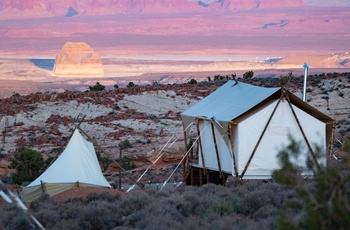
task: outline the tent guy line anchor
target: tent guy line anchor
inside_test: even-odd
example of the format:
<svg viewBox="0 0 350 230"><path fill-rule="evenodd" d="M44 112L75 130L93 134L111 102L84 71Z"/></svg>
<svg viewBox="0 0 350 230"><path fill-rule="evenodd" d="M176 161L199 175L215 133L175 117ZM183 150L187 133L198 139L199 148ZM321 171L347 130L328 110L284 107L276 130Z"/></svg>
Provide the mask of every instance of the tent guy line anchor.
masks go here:
<svg viewBox="0 0 350 230"><path fill-rule="evenodd" d="M170 141L175 135L176 132L173 133L173 134L167 142L162 148L155 161L153 161L151 165L149 165L143 173L138 179L136 182L139 182L142 178L148 171L150 168L151 167L164 155L163 151L166 147ZM170 147L178 140L179 136L179 134L175 139L169 146ZM135 184L131 186L126 192L127 193L133 189L134 189L135 185ZM189 127L195 122L193 121L183 132L186 132Z"/></svg>
<svg viewBox="0 0 350 230"><path fill-rule="evenodd" d="M160 192L168 182L178 168L182 163L188 154L194 146L195 143L197 142L201 135L199 135L193 143L192 145L181 160L171 174L167 179L162 185L160 189ZM205 127L202 132L203 133L208 126L210 124L208 123Z"/></svg>

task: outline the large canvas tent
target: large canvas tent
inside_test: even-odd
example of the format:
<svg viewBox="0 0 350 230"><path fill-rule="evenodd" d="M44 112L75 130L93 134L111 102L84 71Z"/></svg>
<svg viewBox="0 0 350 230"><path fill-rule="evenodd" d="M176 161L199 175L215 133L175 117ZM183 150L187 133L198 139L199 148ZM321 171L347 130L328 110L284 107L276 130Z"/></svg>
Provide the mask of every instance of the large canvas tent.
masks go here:
<svg viewBox="0 0 350 230"><path fill-rule="evenodd" d="M52 165L35 180L27 186L23 188L22 195L22 201L29 202L39 197L42 193L46 193L52 196L60 193L66 190L79 187L111 187L103 175L92 143L86 140L80 133L78 129L76 129L73 134L68 144L65 149Z"/></svg>
<svg viewBox="0 0 350 230"><path fill-rule="evenodd" d="M202 171L211 170L219 173L221 178L223 174L231 175L241 179L266 179L270 178L273 170L279 168L277 155L283 146L287 146L290 142L290 135L295 140L305 145L306 151L297 161L300 166L305 166L305 161L308 157L313 160L316 165L326 164L327 160L326 156L319 159L315 156L315 145L321 147L324 152L329 151L333 143L334 120L319 111L300 99L283 87L277 88L264 88L240 82L228 81L228 82L181 114L185 131L185 141L188 150L195 140L196 152L189 160L191 169L198 168ZM191 142L189 136L191 130L187 127L195 123L195 136Z"/></svg>

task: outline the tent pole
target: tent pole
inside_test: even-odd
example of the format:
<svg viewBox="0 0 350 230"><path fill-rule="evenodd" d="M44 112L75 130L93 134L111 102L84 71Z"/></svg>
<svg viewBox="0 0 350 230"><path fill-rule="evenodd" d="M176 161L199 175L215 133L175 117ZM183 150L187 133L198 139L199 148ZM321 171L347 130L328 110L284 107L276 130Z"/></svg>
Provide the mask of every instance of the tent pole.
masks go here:
<svg viewBox="0 0 350 230"><path fill-rule="evenodd" d="M199 126L199 120L197 117L196 119L197 134L199 138L199 140L198 138L200 150L202 162L202 164L204 171L204 176L207 172L207 169L206 169L204 157L203 153L203 149L201 139L200 135L201 137Z"/></svg>
<svg viewBox="0 0 350 230"><path fill-rule="evenodd" d="M330 143L329 152L329 160L333 159L332 158L332 155L334 142L335 128L336 123L334 120L332 123L332 130Z"/></svg>
<svg viewBox="0 0 350 230"><path fill-rule="evenodd" d="M118 168L119 174L119 190L122 190L122 171L120 167ZM119 148L119 163L121 166L122 162L122 148Z"/></svg>
<svg viewBox="0 0 350 230"><path fill-rule="evenodd" d="M238 183L239 175L238 173L236 160L234 148L233 131L233 127L235 124L234 125L231 121L229 124L230 139L232 152L233 161L233 165L235 174L235 185L239 184Z"/></svg>
<svg viewBox="0 0 350 230"><path fill-rule="evenodd" d="M215 132L214 127L214 125L211 121L211 126L213 138L215 150L218 164L220 178L222 178L223 174L222 176L222 172L220 158L217 145Z"/></svg>
<svg viewBox="0 0 350 230"><path fill-rule="evenodd" d="M183 124L182 122L183 126L184 140L186 148L185 153L188 151L189 147L188 145L187 134L185 126L184 122ZM182 168L183 174L183 178L186 174L186 171L188 167L189 166L187 162L185 161L183 165L183 170Z"/></svg>
<svg viewBox="0 0 350 230"><path fill-rule="evenodd" d="M269 118L258 140L257 144L256 144L252 153L243 171L240 176L241 180L242 179L251 162L252 159L255 154L258 147L269 125L278 107L280 102L281 102L282 98L282 94L276 105Z"/></svg>
<svg viewBox="0 0 350 230"><path fill-rule="evenodd" d="M45 193L45 186L43 182L41 181L40 180L42 192Z"/></svg>
<svg viewBox="0 0 350 230"><path fill-rule="evenodd" d="M190 179L191 183L190 181L192 187L194 184L194 172L193 168L191 168Z"/></svg>
<svg viewBox="0 0 350 230"><path fill-rule="evenodd" d="M292 112L295 119L302 134L307 145L309 150L316 165L319 170L320 168L320 166L314 152L313 151L304 131L296 114L291 104L290 100L288 96L288 94L286 91L284 92L287 98L288 104Z"/></svg>

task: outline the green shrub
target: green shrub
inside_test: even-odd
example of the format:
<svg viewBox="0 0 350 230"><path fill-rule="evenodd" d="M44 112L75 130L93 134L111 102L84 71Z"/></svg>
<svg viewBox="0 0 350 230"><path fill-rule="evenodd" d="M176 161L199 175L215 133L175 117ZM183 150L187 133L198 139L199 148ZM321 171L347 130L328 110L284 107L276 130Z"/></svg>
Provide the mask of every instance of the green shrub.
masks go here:
<svg viewBox="0 0 350 230"><path fill-rule="evenodd" d="M253 78L254 74L254 72L252 71L248 71L243 74L243 79L249 79Z"/></svg>
<svg viewBox="0 0 350 230"><path fill-rule="evenodd" d="M112 160L107 156L101 156L100 152L96 152L98 160L101 164L104 172L105 171L106 171L108 167L112 162Z"/></svg>
<svg viewBox="0 0 350 230"><path fill-rule="evenodd" d="M350 224L350 192L349 188L350 184L350 173L340 168L349 168L349 162L338 162L338 165L321 166L317 167L308 159L306 163L307 167L314 174L312 179L306 180L302 174L302 170L296 165L292 163L291 158L302 154L300 144L292 140L290 145L278 155L282 168L273 172L273 177L276 181L289 186L295 189L298 200L292 202L288 205L288 209L281 213L278 220L279 227L282 229L347 229Z"/></svg>
<svg viewBox="0 0 350 230"><path fill-rule="evenodd" d="M131 170L136 168L136 166L134 162L131 162L129 158L125 156L124 155L121 162L121 166L126 170Z"/></svg>
<svg viewBox="0 0 350 230"><path fill-rule="evenodd" d="M105 86L98 82L95 82L97 83L93 86L89 86L89 90L92 91L103 91L105 88Z"/></svg>
<svg viewBox="0 0 350 230"><path fill-rule="evenodd" d="M190 84L197 84L197 80L193 79L192 79L187 83Z"/></svg>
<svg viewBox="0 0 350 230"><path fill-rule="evenodd" d="M127 88L132 88L138 86L132 82L129 82L127 86Z"/></svg>
<svg viewBox="0 0 350 230"><path fill-rule="evenodd" d="M24 182L30 182L36 179L45 169L51 162L53 158L49 158L46 162L40 153L34 150L28 149L24 147L16 148L16 152L11 161L11 165L10 165L12 169L16 169L16 172L12 174L12 178L15 183L20 185Z"/></svg>

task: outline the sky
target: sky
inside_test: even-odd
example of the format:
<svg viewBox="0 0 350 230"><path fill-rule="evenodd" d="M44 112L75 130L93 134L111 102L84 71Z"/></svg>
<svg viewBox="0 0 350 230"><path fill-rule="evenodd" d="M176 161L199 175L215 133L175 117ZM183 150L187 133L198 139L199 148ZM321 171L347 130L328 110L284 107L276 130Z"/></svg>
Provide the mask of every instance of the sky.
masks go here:
<svg viewBox="0 0 350 230"><path fill-rule="evenodd" d="M349 6L350 8L350 0L304 0L304 1L307 5L318 6ZM213 2L217 2L221 0L202 0L202 2L207 3L207 4ZM189 0L192 1L198 1L196 0Z"/></svg>
<svg viewBox="0 0 350 230"><path fill-rule="evenodd" d="M305 3L309 5L322 6L350 6L350 0L304 0Z"/></svg>

